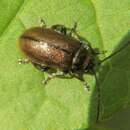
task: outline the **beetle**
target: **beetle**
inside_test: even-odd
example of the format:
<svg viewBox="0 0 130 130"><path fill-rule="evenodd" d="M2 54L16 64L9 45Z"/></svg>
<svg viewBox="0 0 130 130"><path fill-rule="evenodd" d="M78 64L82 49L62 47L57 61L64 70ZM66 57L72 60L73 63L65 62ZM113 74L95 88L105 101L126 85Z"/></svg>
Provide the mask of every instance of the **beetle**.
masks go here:
<svg viewBox="0 0 130 130"><path fill-rule="evenodd" d="M76 32L77 23L75 23L73 28L67 28L63 25L54 25L50 28L42 27L35 27L28 29L20 36L19 40L19 44L20 48L24 53L27 57L28 59L23 60L19 59L19 63L26 63L30 62L38 69L42 71L50 72L49 69L58 70L57 73L50 73L50 74L47 79L44 80L44 84L47 84L48 81L53 78L59 76L63 76L68 73L72 76L80 80L84 84L85 88L89 89L89 88L82 75L85 72L89 71L93 68L94 64L94 51L89 44L86 44Z"/></svg>
<svg viewBox="0 0 130 130"><path fill-rule="evenodd" d="M25 55L26 55L27 59L20 59L18 60L19 64L25 64L31 62L35 67L41 71L45 72L45 71L49 73L49 76L42 82L46 85L48 81L55 77L64 77L66 73L67 74L68 74L72 77L74 77L81 81L87 90L89 90L89 87L83 76L84 73L93 73L97 83L97 78L96 73L94 69L95 66L100 65L105 61L112 57L118 53L128 45L130 43L126 44L120 49L110 55L102 60L98 59L98 63L97 60L97 55L101 53L100 52L96 52L96 50L91 47L90 43L80 36L76 30L77 24L76 22L72 28L68 28L63 25L58 24L54 25L49 28L47 28L44 21L42 19L42 22L44 26L40 27L35 27L27 29L20 37L19 40L19 44L20 48ZM99 117L100 107L100 88L98 85L98 106L97 121Z"/></svg>
<svg viewBox="0 0 130 130"><path fill-rule="evenodd" d="M76 22L72 28L68 28L63 25L58 24L54 25L49 28L47 28L45 23L44 20L41 20L42 24L42 27L35 27L27 29L20 37L19 40L19 44L20 48L25 55L26 55L27 59L20 59L18 60L19 64L23 64L31 62L36 68L44 72L48 72L49 74L48 78L43 81L45 85L47 84L49 80L55 77L64 77L66 73L67 74L78 79L82 82L85 87L85 88L89 90L89 87L83 76L84 73L92 73L96 76L94 69L95 66L100 64L119 52L120 51L118 51L103 59L102 61L98 59L98 64L96 60L97 58L97 54L101 54L100 53L95 51L91 46L89 42L83 39L76 31L77 24ZM52 70L54 71L49 71Z"/></svg>

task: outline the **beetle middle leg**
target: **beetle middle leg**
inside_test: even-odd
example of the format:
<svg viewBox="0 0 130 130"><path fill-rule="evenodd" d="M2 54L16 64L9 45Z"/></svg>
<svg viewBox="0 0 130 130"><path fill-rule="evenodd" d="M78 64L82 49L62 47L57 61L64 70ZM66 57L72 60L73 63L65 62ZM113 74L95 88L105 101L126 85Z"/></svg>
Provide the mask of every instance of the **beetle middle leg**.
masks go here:
<svg viewBox="0 0 130 130"><path fill-rule="evenodd" d="M45 85L52 79L58 77L64 76L65 74L66 73L61 71L59 72L49 74L49 76L44 80L43 81L44 86Z"/></svg>
<svg viewBox="0 0 130 130"><path fill-rule="evenodd" d="M39 70L43 72L48 71L50 68L44 65L39 64L35 63L32 63L34 66L35 67Z"/></svg>

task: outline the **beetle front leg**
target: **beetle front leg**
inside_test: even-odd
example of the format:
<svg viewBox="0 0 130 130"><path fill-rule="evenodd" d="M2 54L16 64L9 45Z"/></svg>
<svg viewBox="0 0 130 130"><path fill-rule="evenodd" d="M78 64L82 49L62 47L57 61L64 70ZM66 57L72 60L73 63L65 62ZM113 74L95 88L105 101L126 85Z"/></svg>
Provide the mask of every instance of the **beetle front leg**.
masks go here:
<svg viewBox="0 0 130 130"><path fill-rule="evenodd" d="M45 79L44 79L42 83L45 85L52 79L58 77L64 76L66 74L63 72L58 72L54 73L49 74L49 76Z"/></svg>
<svg viewBox="0 0 130 130"><path fill-rule="evenodd" d="M70 73L72 72L68 73L73 77L74 77L80 81L83 85L85 90L89 91L90 89L90 88L87 83L83 77L84 76L80 74Z"/></svg>
<svg viewBox="0 0 130 130"><path fill-rule="evenodd" d="M74 78L76 78L81 81L81 82L83 85L85 90L90 91L90 88L84 78L78 77L78 76Z"/></svg>
<svg viewBox="0 0 130 130"><path fill-rule="evenodd" d="M76 29L71 32L77 37L80 42L84 44L84 46L87 50L90 49L93 55L105 54L107 51L100 51L96 49L98 48L94 49L92 48L91 43L92 42L90 42L84 38L79 35L76 31Z"/></svg>
<svg viewBox="0 0 130 130"><path fill-rule="evenodd" d="M84 38L79 35L75 30L73 33L84 46L84 49L85 47L88 51L90 49L93 55L95 55L102 54L98 51L97 53L97 50L93 49L91 45L91 42L90 42ZM103 53L105 53L104 51Z"/></svg>
<svg viewBox="0 0 130 130"><path fill-rule="evenodd" d="M79 79L82 83L84 85L84 89L88 91L90 91L90 88L87 83L84 79L80 80L82 79Z"/></svg>

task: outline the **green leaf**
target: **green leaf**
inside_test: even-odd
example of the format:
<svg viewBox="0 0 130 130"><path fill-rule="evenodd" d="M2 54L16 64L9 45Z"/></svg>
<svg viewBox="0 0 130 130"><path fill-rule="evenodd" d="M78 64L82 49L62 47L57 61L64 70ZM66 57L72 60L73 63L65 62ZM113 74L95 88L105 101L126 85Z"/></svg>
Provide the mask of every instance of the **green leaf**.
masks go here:
<svg viewBox="0 0 130 130"><path fill-rule="evenodd" d="M79 130L113 130L107 127L105 127L101 125L92 125L94 126L84 129L76 129Z"/></svg>
<svg viewBox="0 0 130 130"><path fill-rule="evenodd" d="M19 50L17 43L20 34L27 28L40 25L40 18L44 19L49 27L54 24L62 24L69 27L72 27L75 21L78 22L78 26L77 30L79 34L91 42L92 48L98 48L101 50L107 50L106 57L113 52L113 51L118 45L120 41L127 33L130 26L129 22L130 20L129 16L130 10L129 6L130 2L129 0L124 0L123 2L120 0L80 0L66 0L62 1L56 0L0 0L0 59L1 60L0 67L0 129L5 130L70 130L86 128L95 123L97 112L97 98L95 80L94 76L84 75L91 89L89 92L85 91L81 83L75 79L59 79L51 80L45 88L43 86L41 82L45 74L37 70L30 64L26 65L18 65L17 60L23 56ZM129 78L130 74L130 47L127 48L118 55L113 58L110 62L100 67L101 74L99 73L100 84L102 89L101 96L102 96L101 101L102 110L100 119L109 118L118 110L129 103L130 91L130 82Z"/></svg>

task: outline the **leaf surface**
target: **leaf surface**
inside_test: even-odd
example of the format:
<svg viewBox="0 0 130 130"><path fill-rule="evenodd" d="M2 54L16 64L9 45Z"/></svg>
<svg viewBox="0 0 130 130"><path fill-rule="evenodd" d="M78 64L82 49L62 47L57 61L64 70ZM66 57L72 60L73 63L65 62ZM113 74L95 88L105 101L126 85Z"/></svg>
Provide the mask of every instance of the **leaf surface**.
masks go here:
<svg viewBox="0 0 130 130"><path fill-rule="evenodd" d="M62 24L68 27L73 27L74 21L78 22L78 26L77 30L79 34L91 42L92 48L98 48L101 50L107 50L107 53L100 58L102 58L111 54L120 41L128 32L130 26L129 22L130 20L129 16L130 10L129 6L130 2L129 0L124 0L123 2L120 0L109 0L109 2L106 0L70 0L61 1L57 0L24 0L26 1L18 0L0 0L0 57L1 61L0 66L0 129L5 130L70 130L88 128L90 125L95 123L97 111L97 98L95 80L94 76L84 75L91 89L92 90L88 92L83 89L82 83L75 79L55 79L50 81L45 88L43 86L41 82L44 78L45 74L35 69L31 64L25 65L18 65L17 60L23 56L19 49L17 42L20 35L27 28L34 26L40 26L40 18L43 18L46 22L48 27L55 24ZM101 84L102 106L101 119L110 117L121 107L129 103L130 91L130 83L129 79L130 73L130 46L118 55L112 58L110 62L100 67L101 75L99 72L99 79Z"/></svg>

